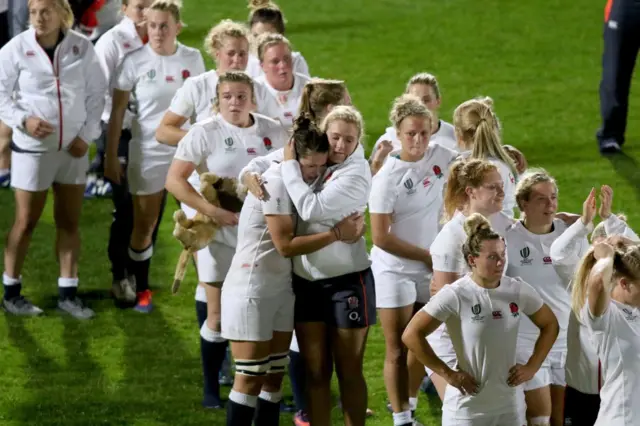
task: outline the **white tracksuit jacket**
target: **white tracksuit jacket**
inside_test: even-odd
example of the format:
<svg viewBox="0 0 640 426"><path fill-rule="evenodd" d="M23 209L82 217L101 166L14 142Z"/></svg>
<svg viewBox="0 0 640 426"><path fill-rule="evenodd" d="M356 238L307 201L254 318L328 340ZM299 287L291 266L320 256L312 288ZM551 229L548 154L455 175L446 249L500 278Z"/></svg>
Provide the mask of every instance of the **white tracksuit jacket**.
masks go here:
<svg viewBox="0 0 640 426"><path fill-rule="evenodd" d="M37 43L34 29L30 28L10 40L0 51L0 120L13 128L13 143L24 152L40 153L66 149L76 136L89 143L101 136L100 119L104 107L107 82L92 44L86 37L72 30L66 31L63 39L55 51L52 62L43 48ZM36 116L55 126L55 131L47 137L39 139L28 135L23 127L25 120L31 116Z"/></svg>

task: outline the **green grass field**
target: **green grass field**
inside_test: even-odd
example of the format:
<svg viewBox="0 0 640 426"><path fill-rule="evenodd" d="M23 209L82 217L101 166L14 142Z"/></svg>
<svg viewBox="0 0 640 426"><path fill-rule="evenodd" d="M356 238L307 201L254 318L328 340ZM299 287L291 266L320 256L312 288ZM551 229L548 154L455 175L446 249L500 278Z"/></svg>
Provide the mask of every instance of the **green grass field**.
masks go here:
<svg viewBox="0 0 640 426"><path fill-rule="evenodd" d="M636 211L640 187L640 172L636 163L640 149L640 82L636 76L625 154L609 160L599 157L593 135L599 123L597 88L599 84L603 1L590 5L567 1L444 0L348 0L304 1L280 0L289 22L287 35L306 58L313 75L346 79L355 105L362 110L371 144L386 127L389 104L403 90L406 79L418 71L429 71L438 76L443 93L442 118L450 121L454 107L464 100L479 95L491 95L503 124L505 142L520 147L532 165L545 167L560 181L561 210L579 212L590 187L608 183L615 189L614 209L626 212L636 229L640 224L640 216ZM116 309L109 297L110 276L106 250L111 204L107 199L85 202L82 224L81 292L98 314L93 321L81 322L55 314L57 266L53 251L55 230L50 205L38 226L24 270L24 294L47 311L44 317L29 319L0 316L0 426L35 425L223 425L225 412L207 412L200 408L201 376L193 294L195 275L192 268L180 294L172 296L169 290L180 246L171 238L173 203L165 216L152 265L152 284L156 291L156 310L149 316ZM188 25L179 38L187 45L200 46L209 27L222 18L246 19L247 9L242 1L185 1L184 20ZM386 394L382 377L384 346L379 325L370 334L365 369L369 387L369 405L377 414L367 422L371 425L393 424L385 408ZM0 228L5 234L13 221L13 195L7 190L0 192ZM438 402L421 397L418 416L426 425L440 425ZM341 415L335 410L335 424L341 424ZM290 416L283 415L282 424L290 424Z"/></svg>

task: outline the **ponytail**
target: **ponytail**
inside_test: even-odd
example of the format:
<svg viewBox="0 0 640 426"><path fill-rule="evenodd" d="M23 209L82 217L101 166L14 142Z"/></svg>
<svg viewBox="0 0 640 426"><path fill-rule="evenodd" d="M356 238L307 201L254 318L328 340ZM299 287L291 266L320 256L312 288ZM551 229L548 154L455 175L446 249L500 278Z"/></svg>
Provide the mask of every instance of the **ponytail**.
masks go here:
<svg viewBox="0 0 640 426"><path fill-rule="evenodd" d="M580 313L586 301L587 295L588 278L596 262L594 254L594 249L592 246L584 256L577 267L572 283L571 296L571 308L576 317L580 318Z"/></svg>

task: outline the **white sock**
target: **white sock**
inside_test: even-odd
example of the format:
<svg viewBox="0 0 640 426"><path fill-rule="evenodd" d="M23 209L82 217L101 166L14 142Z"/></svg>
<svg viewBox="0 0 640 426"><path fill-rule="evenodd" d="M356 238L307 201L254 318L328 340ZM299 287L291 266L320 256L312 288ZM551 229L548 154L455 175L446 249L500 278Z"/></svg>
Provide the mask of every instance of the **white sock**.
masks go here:
<svg viewBox="0 0 640 426"><path fill-rule="evenodd" d="M258 397L241 393L233 390L229 394L229 400L234 402L238 404L248 406L254 408L257 406L257 401Z"/></svg>
<svg viewBox="0 0 640 426"><path fill-rule="evenodd" d="M197 285L195 296L195 300L201 302L207 303L206 295L206 291L201 285Z"/></svg>
<svg viewBox="0 0 640 426"><path fill-rule="evenodd" d="M400 426L413 423L412 422L412 420L411 411L406 411L398 413L393 413L393 418L394 426Z"/></svg>
<svg viewBox="0 0 640 426"><path fill-rule="evenodd" d="M67 278L59 277L58 280L58 286L67 288L70 287L78 287L78 278Z"/></svg>
<svg viewBox="0 0 640 426"><path fill-rule="evenodd" d="M418 402L418 398L416 397L409 397L409 401L410 409L411 411L415 411L417 408Z"/></svg>
<svg viewBox="0 0 640 426"><path fill-rule="evenodd" d="M282 399L282 392L271 392L261 391L259 398L271 403L279 403Z"/></svg>
<svg viewBox="0 0 640 426"><path fill-rule="evenodd" d="M530 424L533 426L549 426L550 424L550 417L542 416L538 416L540 417L535 417L530 419Z"/></svg>
<svg viewBox="0 0 640 426"><path fill-rule="evenodd" d="M7 272L3 273L3 285L8 286L21 284L21 277L19 278L14 278L7 275L6 273Z"/></svg>
<svg viewBox="0 0 640 426"><path fill-rule="evenodd" d="M220 343L226 340L222 337L220 332L212 330L208 327L206 320L202 326L200 330L200 335L205 341L215 343Z"/></svg>

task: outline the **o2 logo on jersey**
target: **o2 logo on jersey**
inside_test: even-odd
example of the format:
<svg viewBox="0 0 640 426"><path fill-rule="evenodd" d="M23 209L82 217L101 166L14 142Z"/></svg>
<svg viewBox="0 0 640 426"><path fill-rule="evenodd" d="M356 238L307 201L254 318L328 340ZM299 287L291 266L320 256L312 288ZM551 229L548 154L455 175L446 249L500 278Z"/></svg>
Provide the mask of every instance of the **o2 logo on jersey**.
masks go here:
<svg viewBox="0 0 640 426"><path fill-rule="evenodd" d="M414 189L414 184L411 178L409 178L404 182L403 186L407 189L407 195L411 195L415 193L416 191L415 187Z"/></svg>
<svg viewBox="0 0 640 426"><path fill-rule="evenodd" d="M521 266L528 265L532 264L533 259L529 258L530 252L530 251L529 247L525 247L519 251L520 254L522 258L521 261Z"/></svg>
<svg viewBox="0 0 640 426"><path fill-rule="evenodd" d="M509 305L510 311L513 318L514 316L514 318L519 316L519 309L518 305L514 302L511 302Z"/></svg>
<svg viewBox="0 0 640 426"><path fill-rule="evenodd" d="M472 320L474 322L478 322L483 321L484 317L480 315L481 311L482 311L481 306L480 304L476 304L471 307L472 315L473 313Z"/></svg>
<svg viewBox="0 0 640 426"><path fill-rule="evenodd" d="M437 178L442 178L443 176L441 169L438 165L434 165L433 167L433 171Z"/></svg>

